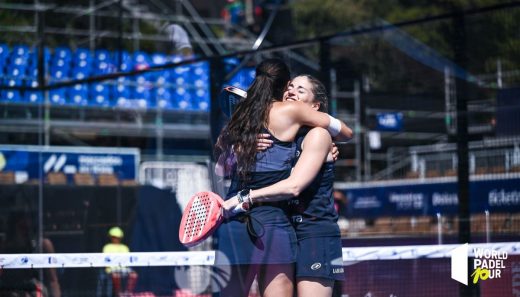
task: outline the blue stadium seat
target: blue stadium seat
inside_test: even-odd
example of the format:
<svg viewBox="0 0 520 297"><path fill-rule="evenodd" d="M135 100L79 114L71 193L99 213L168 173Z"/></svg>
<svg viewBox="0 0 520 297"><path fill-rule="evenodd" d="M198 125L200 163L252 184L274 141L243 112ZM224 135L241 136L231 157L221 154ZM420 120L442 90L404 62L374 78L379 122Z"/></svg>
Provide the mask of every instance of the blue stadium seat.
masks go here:
<svg viewBox="0 0 520 297"><path fill-rule="evenodd" d="M119 58L119 53L120 52L116 51L112 53L112 60L114 65L117 70L117 71L126 72L133 70L133 65L132 58L128 52L126 51L122 51L122 56L121 54L122 61L122 65L119 61L120 57Z"/></svg>
<svg viewBox="0 0 520 297"><path fill-rule="evenodd" d="M41 91L25 91L24 94L24 101L30 103L39 103L43 102L43 96ZM31 80L27 82L27 86L36 87L38 86L38 84L37 80Z"/></svg>
<svg viewBox="0 0 520 297"><path fill-rule="evenodd" d="M69 62L72 60L72 53L70 49L66 47L56 47L54 50L54 55L52 56L52 60L63 60Z"/></svg>
<svg viewBox="0 0 520 297"><path fill-rule="evenodd" d="M248 89L250 85L254 79L254 75L255 75L254 69L248 68L244 68L240 70L239 70L230 80L227 84L244 89Z"/></svg>
<svg viewBox="0 0 520 297"><path fill-rule="evenodd" d="M51 81L56 81L65 80L69 78L68 72L69 72L67 68L52 68L51 67L50 72Z"/></svg>
<svg viewBox="0 0 520 297"><path fill-rule="evenodd" d="M192 75L194 79L195 80L200 79L204 81L204 82L208 82L209 80L209 63L207 62L201 62L193 64L192 69Z"/></svg>
<svg viewBox="0 0 520 297"><path fill-rule="evenodd" d="M173 97L172 90L168 88L163 87L159 87L153 92L152 97L156 99L155 100L152 106L154 107L158 107L162 109L172 109L173 107L172 100L173 102Z"/></svg>
<svg viewBox="0 0 520 297"><path fill-rule="evenodd" d="M73 68L80 69L88 69L90 72L91 66L91 61L86 59L81 59L76 61L73 64Z"/></svg>
<svg viewBox="0 0 520 297"><path fill-rule="evenodd" d="M195 100L199 103L195 105L200 104L199 109L205 110L208 108L209 102L201 101L201 98L207 95L201 96L201 92L208 93L209 95L209 85L210 87L209 78L209 63L205 62L201 62L193 65L192 69L191 78L192 83L195 88L194 93L199 94L194 97L199 99Z"/></svg>
<svg viewBox="0 0 520 297"><path fill-rule="evenodd" d="M132 61L134 65L134 69L144 69L148 68L151 64L152 62L148 54L144 52L138 51L139 52L134 52L132 56Z"/></svg>
<svg viewBox="0 0 520 297"><path fill-rule="evenodd" d="M112 60L110 56L110 52L108 50L102 49L97 49L99 50L95 50L94 57L95 60L99 62L103 61L107 62L111 62Z"/></svg>
<svg viewBox="0 0 520 297"><path fill-rule="evenodd" d="M1 100L1 101L6 102L20 102L22 98L19 90L9 90L5 89L7 90L2 90L0 94ZM5 79L3 83L9 86L21 86L23 82L19 79Z"/></svg>
<svg viewBox="0 0 520 297"><path fill-rule="evenodd" d="M28 46L26 45L15 45L17 46L13 46L11 54L13 56L29 58L30 50Z"/></svg>
<svg viewBox="0 0 520 297"><path fill-rule="evenodd" d="M22 56L11 56L10 63L8 63L8 66L12 66L14 67L16 66L23 67L21 66L26 67L28 61L28 57Z"/></svg>
<svg viewBox="0 0 520 297"><path fill-rule="evenodd" d="M106 84L98 83L91 85L90 94L90 99L89 104L95 106L109 106L111 105L110 98L110 91L109 93L110 86Z"/></svg>
<svg viewBox="0 0 520 297"><path fill-rule="evenodd" d="M9 66L8 66L6 71L5 74L7 78L19 79L25 77L25 75L26 65L11 65Z"/></svg>
<svg viewBox="0 0 520 297"><path fill-rule="evenodd" d="M67 103L66 97L66 93L65 89L53 89L49 91L49 99L51 104L56 105L66 105Z"/></svg>
<svg viewBox="0 0 520 297"><path fill-rule="evenodd" d="M98 61L94 63L93 68L93 73L96 75L100 75L104 74L113 73L117 71L117 69L116 65L111 62L113 61L106 60L104 61Z"/></svg>
<svg viewBox="0 0 520 297"><path fill-rule="evenodd" d="M127 104L131 98L131 95L135 88L135 87L130 86L131 82L130 79L123 77L119 77L116 85L114 88L114 97L117 105L123 107L127 107Z"/></svg>
<svg viewBox="0 0 520 297"><path fill-rule="evenodd" d="M51 68L57 69L55 68L65 69L69 69L70 67L70 61L69 61L65 59L58 58L51 61L50 68L53 69Z"/></svg>
<svg viewBox="0 0 520 297"><path fill-rule="evenodd" d="M193 81L193 84L195 88L204 89L209 89L209 81L206 81L202 79L197 79Z"/></svg>
<svg viewBox="0 0 520 297"><path fill-rule="evenodd" d="M132 98L136 101L135 103L136 107L143 108L147 108L150 104L151 94L151 90L147 87L144 85L140 85L138 84L135 88Z"/></svg>
<svg viewBox="0 0 520 297"><path fill-rule="evenodd" d="M175 90L174 97L172 104L175 109L186 110L192 110L193 108L190 91L189 93L185 88L181 87L177 87Z"/></svg>
<svg viewBox="0 0 520 297"><path fill-rule="evenodd" d="M74 79L83 79L89 76L90 76L90 68L86 67L82 68L80 67L76 67L72 69L71 73L71 77Z"/></svg>
<svg viewBox="0 0 520 297"><path fill-rule="evenodd" d="M164 86L170 84L171 84L170 78L171 79L170 71L164 70L166 71L161 71L156 74L155 84L160 87L160 86Z"/></svg>
<svg viewBox="0 0 520 297"><path fill-rule="evenodd" d="M120 65L116 64L116 68L121 72L128 72L132 70L133 70L133 63L129 60ZM119 68L120 66L120 70Z"/></svg>
<svg viewBox="0 0 520 297"><path fill-rule="evenodd" d="M5 84L12 87L13 86L22 86L23 84L21 79L17 78L9 78L4 80L4 84Z"/></svg>
<svg viewBox="0 0 520 297"><path fill-rule="evenodd" d="M10 52L9 48L6 44L0 43L0 58L5 58L9 56Z"/></svg>
<svg viewBox="0 0 520 297"><path fill-rule="evenodd" d="M188 65L183 65L173 68L173 72L178 76L184 76L186 81L188 80L187 76L189 75L190 71L190 66ZM174 56L173 61L175 63L182 61L182 58L178 56Z"/></svg>
<svg viewBox="0 0 520 297"><path fill-rule="evenodd" d="M77 84L70 88L68 90L68 98L70 99L70 103L74 105L84 106L88 105L88 89L86 84Z"/></svg>
<svg viewBox="0 0 520 297"><path fill-rule="evenodd" d="M73 54L73 62L76 66L80 61L87 61L89 64L92 60L92 56L91 53L88 49L82 48L78 48Z"/></svg>
<svg viewBox="0 0 520 297"><path fill-rule="evenodd" d="M180 76L176 74L174 74L173 81L175 87L181 87L183 88L187 86L187 82L185 76Z"/></svg>
<svg viewBox="0 0 520 297"><path fill-rule="evenodd" d="M135 86L129 86L122 84L118 84L116 87L115 95L116 101L117 106L125 108L130 108L135 107L132 105L136 105L134 99L133 100L133 95L135 92Z"/></svg>
<svg viewBox="0 0 520 297"><path fill-rule="evenodd" d="M1 101L6 102L18 102L22 101L21 98L20 91L16 90L2 90L1 93L0 97Z"/></svg>
<svg viewBox="0 0 520 297"><path fill-rule="evenodd" d="M168 59L166 55L159 53L154 53L151 58L152 62L152 65L156 66L159 65L163 65L167 63L168 61Z"/></svg>
<svg viewBox="0 0 520 297"><path fill-rule="evenodd" d="M192 91L192 95L193 105L195 109L202 111L208 111L210 106L210 97L209 90L204 88L196 88L196 89Z"/></svg>

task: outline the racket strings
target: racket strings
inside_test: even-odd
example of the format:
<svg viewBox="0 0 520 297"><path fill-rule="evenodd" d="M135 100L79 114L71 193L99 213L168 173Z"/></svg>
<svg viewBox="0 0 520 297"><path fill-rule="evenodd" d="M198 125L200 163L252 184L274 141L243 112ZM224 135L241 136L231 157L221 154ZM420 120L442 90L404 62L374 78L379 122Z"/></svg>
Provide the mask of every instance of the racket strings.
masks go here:
<svg viewBox="0 0 520 297"><path fill-rule="evenodd" d="M190 209L188 218L185 229L185 235L188 235L189 239L200 235L209 218L208 213L212 202L208 195L201 195L196 198L193 202Z"/></svg>

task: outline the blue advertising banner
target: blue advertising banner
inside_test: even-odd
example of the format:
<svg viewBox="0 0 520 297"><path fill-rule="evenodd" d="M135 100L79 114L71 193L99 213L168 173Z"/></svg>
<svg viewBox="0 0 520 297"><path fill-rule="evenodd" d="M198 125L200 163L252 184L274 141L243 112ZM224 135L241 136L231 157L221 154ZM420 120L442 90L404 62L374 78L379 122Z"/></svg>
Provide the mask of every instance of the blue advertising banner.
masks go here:
<svg viewBox="0 0 520 297"><path fill-rule="evenodd" d="M381 131L401 131L402 129L402 120L403 116L402 113L378 113L376 116L377 121L377 125L376 130Z"/></svg>
<svg viewBox="0 0 520 297"><path fill-rule="evenodd" d="M348 199L348 208L347 212L350 217L368 217L387 216L434 215L438 213L455 215L458 211L458 205L457 186L456 182L440 182L436 183L423 183L392 185L369 184L362 187L345 189L344 191ZM486 211L495 212L520 212L520 178L511 178L509 179L498 179L476 180L470 182L470 209L473 214Z"/></svg>
<svg viewBox="0 0 520 297"><path fill-rule="evenodd" d="M78 147L52 147L30 146L0 145L0 171L6 171L15 172L18 183L31 179L36 179L50 172L62 172L69 175L76 173L87 173L95 175L100 174L114 174L121 179L136 179L138 170L140 153L138 149L126 148L122 149L114 148Z"/></svg>

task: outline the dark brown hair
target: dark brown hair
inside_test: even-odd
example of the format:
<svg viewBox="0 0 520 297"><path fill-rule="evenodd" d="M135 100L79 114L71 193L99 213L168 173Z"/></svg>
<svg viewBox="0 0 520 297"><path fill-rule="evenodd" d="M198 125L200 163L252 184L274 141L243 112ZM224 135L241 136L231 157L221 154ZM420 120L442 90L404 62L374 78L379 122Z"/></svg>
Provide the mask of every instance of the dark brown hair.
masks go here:
<svg viewBox="0 0 520 297"><path fill-rule="evenodd" d="M256 76L251 86L247 91L247 97L237 105L236 109L232 115L230 121L224 128L220 135L215 148L215 153L217 160L222 153L228 155L234 152L237 162L237 172L241 180L245 181L249 179L249 175L256 161L256 143L257 134L261 133L263 128L267 127L269 112L273 101L281 101L287 84L290 79L290 72L288 67L281 59L267 59L260 63L256 69Z"/></svg>

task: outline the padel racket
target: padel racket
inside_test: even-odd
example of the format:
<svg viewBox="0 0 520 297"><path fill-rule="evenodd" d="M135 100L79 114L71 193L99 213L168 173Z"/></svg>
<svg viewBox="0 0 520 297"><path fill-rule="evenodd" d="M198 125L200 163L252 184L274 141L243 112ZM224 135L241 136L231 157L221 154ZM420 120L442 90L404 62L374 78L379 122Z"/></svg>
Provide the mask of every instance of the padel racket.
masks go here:
<svg viewBox="0 0 520 297"><path fill-rule="evenodd" d="M224 87L219 95L219 99L222 111L230 118L234 111L237 104L242 100L247 97L247 92L239 88L232 86Z"/></svg>
<svg viewBox="0 0 520 297"><path fill-rule="evenodd" d="M199 192L191 197L183 213L179 229L179 239L182 244L188 247L194 246L200 243L210 236L222 222L224 219L221 212L223 200L219 195L209 191L205 191L203 192ZM241 203L232 211L235 213L245 212L249 208L247 203Z"/></svg>

